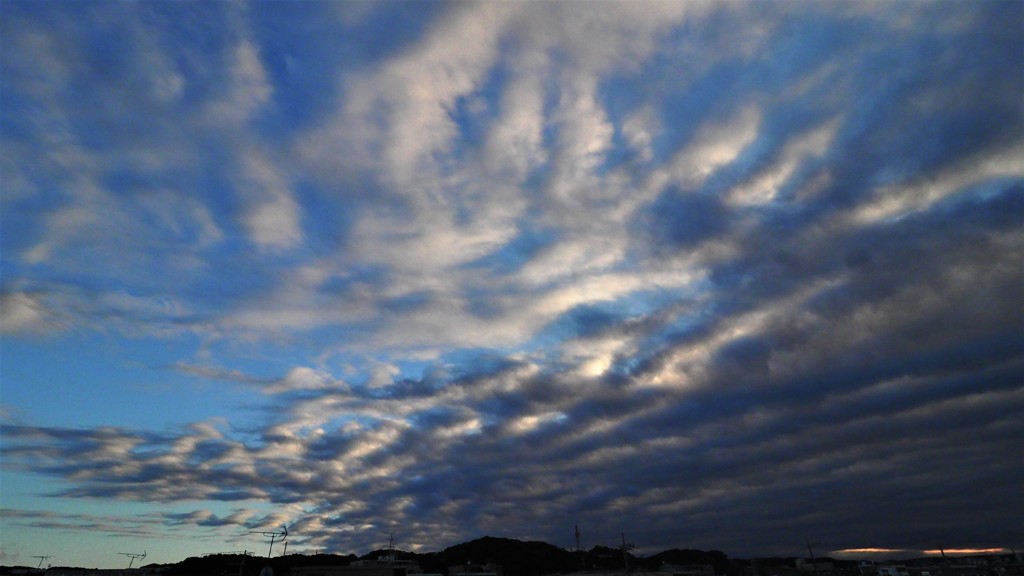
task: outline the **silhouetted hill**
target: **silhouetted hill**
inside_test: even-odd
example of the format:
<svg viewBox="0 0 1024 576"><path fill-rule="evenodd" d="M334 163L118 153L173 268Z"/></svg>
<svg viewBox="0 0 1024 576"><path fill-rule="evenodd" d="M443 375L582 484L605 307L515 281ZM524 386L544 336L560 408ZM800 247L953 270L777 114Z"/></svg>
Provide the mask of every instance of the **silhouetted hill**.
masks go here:
<svg viewBox="0 0 1024 576"><path fill-rule="evenodd" d="M476 540L456 545L437 553L420 555L417 559L424 571L445 574L450 566L472 563L477 564L493 563L502 566L505 576L527 576L569 571L579 568L579 563L569 552L545 542L535 541L522 541L511 539L486 536Z"/></svg>
<svg viewBox="0 0 1024 576"><path fill-rule="evenodd" d="M367 553L359 557L359 559L377 559L393 553L398 560L415 560L422 555L412 552L405 551L398 549L391 549L391 550L382 548Z"/></svg>
<svg viewBox="0 0 1024 576"><path fill-rule="evenodd" d="M662 564L683 565L698 565L707 564L713 566L716 574L724 574L728 572L729 566L729 561L725 553L716 550L708 551L689 549L670 549L643 559L643 566L651 570L657 570Z"/></svg>
<svg viewBox="0 0 1024 576"><path fill-rule="evenodd" d="M244 557L240 554L216 554L202 557L191 557L171 566L163 573L167 576L257 576L264 567L271 566L276 574L285 574L288 568L303 566L345 566L358 558L354 554L345 555L325 554L311 555L291 554L286 556L270 558L255 556Z"/></svg>

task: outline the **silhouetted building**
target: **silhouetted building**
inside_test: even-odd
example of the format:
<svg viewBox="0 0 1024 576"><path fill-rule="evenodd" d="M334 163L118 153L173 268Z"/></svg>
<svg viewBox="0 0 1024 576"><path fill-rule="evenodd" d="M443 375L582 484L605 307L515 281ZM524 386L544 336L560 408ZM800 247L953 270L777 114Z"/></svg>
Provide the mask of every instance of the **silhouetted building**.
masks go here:
<svg viewBox="0 0 1024 576"><path fill-rule="evenodd" d="M670 573L674 576L714 576L715 572L714 567L709 564L696 564L682 565L665 563L660 566L660 572Z"/></svg>
<svg viewBox="0 0 1024 576"><path fill-rule="evenodd" d="M448 576L502 576L502 570L501 566L489 563L484 565L467 563L468 564L451 566L448 569Z"/></svg>
<svg viewBox="0 0 1024 576"><path fill-rule="evenodd" d="M881 565L876 567L876 572L877 576L910 576L910 573L908 569L905 565Z"/></svg>
<svg viewBox="0 0 1024 576"><path fill-rule="evenodd" d="M834 563L831 559L823 558L809 559L797 558L795 561L795 565L798 570L802 572L825 573L830 573L834 571Z"/></svg>
<svg viewBox="0 0 1024 576"><path fill-rule="evenodd" d="M346 566L304 566L291 568L289 574L293 576L439 576L423 574L422 570L415 562L406 560L399 560L392 556L383 556L376 559L357 560Z"/></svg>

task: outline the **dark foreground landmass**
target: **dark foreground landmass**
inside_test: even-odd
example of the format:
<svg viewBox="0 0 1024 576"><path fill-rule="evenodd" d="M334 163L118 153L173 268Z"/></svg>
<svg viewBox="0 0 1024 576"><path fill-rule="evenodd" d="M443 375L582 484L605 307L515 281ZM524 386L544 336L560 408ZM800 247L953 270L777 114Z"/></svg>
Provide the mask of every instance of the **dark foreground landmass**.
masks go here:
<svg viewBox="0 0 1024 576"><path fill-rule="evenodd" d="M258 576L265 567L270 566L276 576L285 576L299 568L315 566L333 567L350 565L357 560L374 560L392 554L399 563L411 562L427 574L448 576L450 567L467 565L500 569L500 576L538 576L595 570L599 571L624 570L624 556L621 549L599 546L583 551L570 551L541 541L526 541L488 536L447 548L439 552L417 553L398 550L375 550L361 556L330 554L294 554L270 558L237 554L219 554L188 558L176 564L149 564L125 574L162 574L168 576L203 576L207 575ZM731 566L727 556L720 551L670 550L645 558L626 553L631 569L637 571L656 571L663 563L711 566L715 574L729 574ZM113 574L119 571L89 571L95 574ZM0 574L12 574L12 568L1 568ZM48 573L54 576L62 569L54 568Z"/></svg>
<svg viewBox="0 0 1024 576"><path fill-rule="evenodd" d="M0 574L44 574L48 576L110 576L123 575L204 576L261 576L269 566L275 576L414 576L420 568L425 576L542 576L556 574L588 573L598 576L617 574L652 572L678 576L1024 576L1024 565L1019 557L1012 554L999 554L955 559L921 558L880 564L828 558L807 559L800 558L729 559L725 553L715 550L671 549L646 557L636 556L619 548L596 546L588 550L571 551L540 541L523 541L489 536L447 548L439 552L417 553L398 550L375 550L362 556L330 554L294 554L270 558L237 554L218 554L188 558L175 564L151 564L128 570L108 570L61 567L39 570L27 567L0 567ZM357 569L352 565L358 561L365 565Z"/></svg>

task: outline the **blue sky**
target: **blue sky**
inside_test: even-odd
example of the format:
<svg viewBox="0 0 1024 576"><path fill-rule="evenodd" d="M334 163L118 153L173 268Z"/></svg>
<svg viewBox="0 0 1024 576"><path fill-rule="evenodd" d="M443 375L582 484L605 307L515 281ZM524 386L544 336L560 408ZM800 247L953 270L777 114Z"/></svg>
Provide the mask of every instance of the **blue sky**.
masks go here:
<svg viewBox="0 0 1024 576"><path fill-rule="evenodd" d="M586 546L614 544L622 531L647 553L674 547L717 548L735 556L799 554L808 540L843 548L1023 547L1024 341L1024 4L1017 2L110 2L2 1L0 164L2 558L9 565L49 553L57 565L122 566L125 552L148 551L147 561L173 562L198 553L264 548L263 539L247 533L289 525L289 551L367 552L395 537L400 548L427 552L487 534L570 545L578 523Z"/></svg>

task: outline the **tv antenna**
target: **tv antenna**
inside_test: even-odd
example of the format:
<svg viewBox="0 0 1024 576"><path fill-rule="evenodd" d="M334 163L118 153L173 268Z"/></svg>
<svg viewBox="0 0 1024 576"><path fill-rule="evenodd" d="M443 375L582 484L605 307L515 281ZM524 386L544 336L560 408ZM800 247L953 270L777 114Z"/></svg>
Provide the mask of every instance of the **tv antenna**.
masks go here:
<svg viewBox="0 0 1024 576"><path fill-rule="evenodd" d="M41 555L37 556L32 556L32 558L38 558L40 559L39 564L36 569L41 569L41 565L44 560L52 558L52 556L48 555Z"/></svg>
<svg viewBox="0 0 1024 576"><path fill-rule="evenodd" d="M260 534L266 537L271 537L268 553L268 557L270 559L274 542L279 540L283 541L288 535L288 531L286 526L282 525L281 531L266 531L262 532L258 531L251 531L250 534Z"/></svg>
<svg viewBox="0 0 1024 576"><path fill-rule="evenodd" d="M146 556L146 550L142 554L134 553L117 553L120 555L129 556L130 560L128 568L131 569L132 565L136 559L144 559Z"/></svg>

